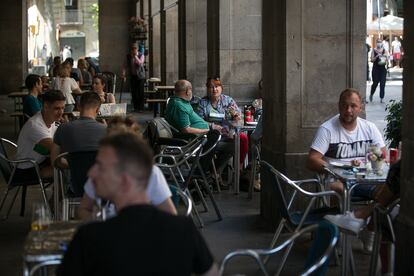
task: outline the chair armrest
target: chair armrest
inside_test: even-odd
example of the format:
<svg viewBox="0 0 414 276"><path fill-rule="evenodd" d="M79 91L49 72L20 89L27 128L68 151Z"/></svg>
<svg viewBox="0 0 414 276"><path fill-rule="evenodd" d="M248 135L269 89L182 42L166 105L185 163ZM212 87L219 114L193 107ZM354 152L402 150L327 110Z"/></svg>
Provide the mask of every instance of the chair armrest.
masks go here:
<svg viewBox="0 0 414 276"><path fill-rule="evenodd" d="M311 183L318 184L320 183L319 180L315 179L306 179L302 180L292 181L299 186L306 183L307 184Z"/></svg>
<svg viewBox="0 0 414 276"><path fill-rule="evenodd" d="M187 140L188 141L196 138L199 136L196 134L187 133L177 132L173 132L173 137L179 139Z"/></svg>
<svg viewBox="0 0 414 276"><path fill-rule="evenodd" d="M164 166L168 165L172 165L170 164L161 163L157 162L158 159L163 158L169 159L173 161L175 165L177 162L176 157L173 155L163 154L159 154L155 156L154 155L154 160L157 164L158 166L159 164Z"/></svg>
<svg viewBox="0 0 414 276"><path fill-rule="evenodd" d="M381 213L386 215L390 213L391 213L395 206L399 204L400 202L400 198L398 198L391 203L388 206L384 207L378 204L375 205L375 208Z"/></svg>
<svg viewBox="0 0 414 276"><path fill-rule="evenodd" d="M157 139L156 144L159 145L176 146L183 146L187 144L189 142L183 139L175 138L165 138L161 137Z"/></svg>
<svg viewBox="0 0 414 276"><path fill-rule="evenodd" d="M18 160L8 160L11 164L15 164L30 163L34 165L36 167L38 167L38 165L36 161L32 159L20 159Z"/></svg>
<svg viewBox="0 0 414 276"><path fill-rule="evenodd" d="M260 254L257 252L260 250L246 249L241 249L239 250L233 251L226 255L221 264L219 271L219 275L223 275L225 268L226 264L233 258L239 256L251 257L251 258L255 259L260 268L265 276L269 275L266 269L265 268L264 264L260 257Z"/></svg>
<svg viewBox="0 0 414 276"><path fill-rule="evenodd" d="M60 154L59 154L53 162L53 167L60 169L67 169L68 167L67 161L66 164L62 161L67 157L68 153L69 152L65 152Z"/></svg>
<svg viewBox="0 0 414 276"><path fill-rule="evenodd" d="M17 149L17 144L16 144L13 142L7 139L3 138L1 138L1 141L6 143L7 144L11 145L12 146L16 149Z"/></svg>

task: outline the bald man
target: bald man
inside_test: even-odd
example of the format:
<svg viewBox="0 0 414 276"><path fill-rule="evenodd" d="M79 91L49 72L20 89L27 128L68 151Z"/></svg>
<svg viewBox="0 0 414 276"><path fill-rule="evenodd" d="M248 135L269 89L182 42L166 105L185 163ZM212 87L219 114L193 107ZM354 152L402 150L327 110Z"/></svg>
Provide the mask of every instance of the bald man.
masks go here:
<svg viewBox="0 0 414 276"><path fill-rule="evenodd" d="M192 86L190 82L186 80L178 80L175 84L175 95L171 97L168 103L166 110L166 118L169 123L173 126L179 130L184 133L199 134L204 134L208 132L210 127L209 123L200 117L193 109L190 103L192 96Z"/></svg>

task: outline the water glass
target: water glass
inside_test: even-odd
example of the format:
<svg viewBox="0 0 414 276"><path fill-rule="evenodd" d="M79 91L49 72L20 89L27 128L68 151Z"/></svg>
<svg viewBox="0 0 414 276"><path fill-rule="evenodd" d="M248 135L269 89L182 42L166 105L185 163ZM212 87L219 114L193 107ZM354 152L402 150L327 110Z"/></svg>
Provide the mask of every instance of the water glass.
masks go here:
<svg viewBox="0 0 414 276"><path fill-rule="evenodd" d="M32 222L31 227L32 231L37 231L46 230L48 227L51 221L51 215L49 211L49 210L44 203L34 203L33 205L32 218Z"/></svg>

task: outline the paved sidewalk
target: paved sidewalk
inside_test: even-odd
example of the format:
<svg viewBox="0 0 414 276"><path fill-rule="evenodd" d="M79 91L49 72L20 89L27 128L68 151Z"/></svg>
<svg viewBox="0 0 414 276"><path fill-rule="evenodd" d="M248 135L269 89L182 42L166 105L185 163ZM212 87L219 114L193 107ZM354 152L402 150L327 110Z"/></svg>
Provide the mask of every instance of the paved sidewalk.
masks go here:
<svg viewBox="0 0 414 276"><path fill-rule="evenodd" d="M373 97L373 101L369 103L369 97L370 93L371 87L372 82L367 82L366 91L366 99L368 102L365 106L366 110L366 118L376 124L376 125L383 134L386 126L385 115L386 117L387 112L385 111L386 105L391 100L396 100L398 101L402 99L402 80L394 80L392 81L387 81L385 91L384 103L380 103L379 92L379 85L377 88L375 93Z"/></svg>

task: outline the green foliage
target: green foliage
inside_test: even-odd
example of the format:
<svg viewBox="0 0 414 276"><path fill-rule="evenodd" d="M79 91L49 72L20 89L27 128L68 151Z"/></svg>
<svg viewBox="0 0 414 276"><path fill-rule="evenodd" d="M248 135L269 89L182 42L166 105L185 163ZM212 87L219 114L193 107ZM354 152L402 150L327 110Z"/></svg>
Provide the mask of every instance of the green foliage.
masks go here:
<svg viewBox="0 0 414 276"><path fill-rule="evenodd" d="M399 143L401 140L402 118L402 103L401 99L400 101L391 100L389 104L387 104L385 109L387 112L385 119L387 122L386 128L384 129L384 133L386 140L390 142L390 147L395 148L397 148Z"/></svg>
<svg viewBox="0 0 414 276"><path fill-rule="evenodd" d="M96 29L98 32L99 20L99 7L98 3L95 3L90 6L90 10L92 14L93 25Z"/></svg>

